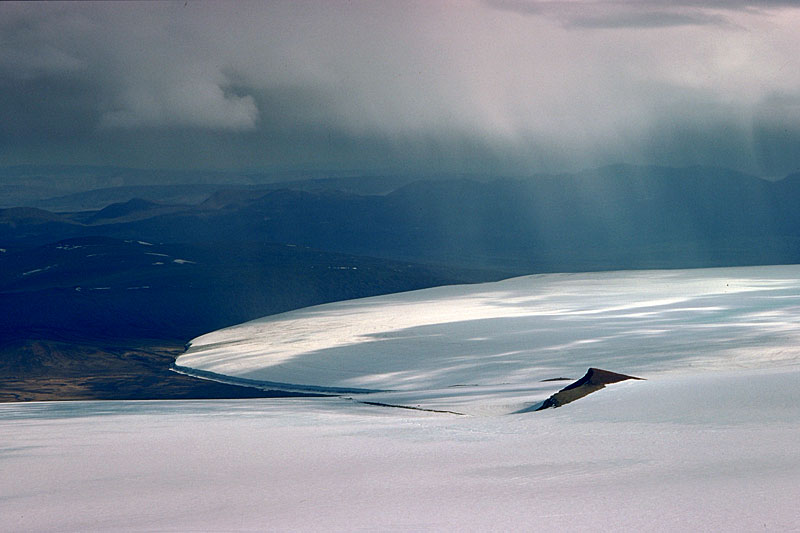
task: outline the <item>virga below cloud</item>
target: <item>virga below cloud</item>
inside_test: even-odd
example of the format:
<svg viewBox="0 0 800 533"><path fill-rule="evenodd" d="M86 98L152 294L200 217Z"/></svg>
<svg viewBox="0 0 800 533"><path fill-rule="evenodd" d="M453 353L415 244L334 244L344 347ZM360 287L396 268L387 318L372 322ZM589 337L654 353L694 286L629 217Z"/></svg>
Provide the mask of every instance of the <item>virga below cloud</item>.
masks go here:
<svg viewBox="0 0 800 533"><path fill-rule="evenodd" d="M754 5L741 2L621 3L597 2L566 3L497 1L489 2L335 2L213 3L3 4L0 8L0 85L5 97L0 105L0 161L109 163L176 167L377 169L508 173L565 170L617 162L730 166L762 174L777 175L800 169L800 155L790 148L800 139L797 102L800 77L796 31L800 12L789 1Z"/></svg>

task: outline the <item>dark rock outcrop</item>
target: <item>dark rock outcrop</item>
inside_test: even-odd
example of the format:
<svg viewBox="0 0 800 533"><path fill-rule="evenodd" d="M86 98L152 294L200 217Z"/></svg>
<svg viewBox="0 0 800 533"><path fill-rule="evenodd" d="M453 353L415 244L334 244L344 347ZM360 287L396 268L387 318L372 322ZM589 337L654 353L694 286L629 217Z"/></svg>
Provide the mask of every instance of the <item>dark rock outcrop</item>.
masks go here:
<svg viewBox="0 0 800 533"><path fill-rule="evenodd" d="M559 407L604 388L605 385L631 379L638 380L644 379L595 368L590 368L583 377L557 392L546 400L535 410L538 411L549 408Z"/></svg>

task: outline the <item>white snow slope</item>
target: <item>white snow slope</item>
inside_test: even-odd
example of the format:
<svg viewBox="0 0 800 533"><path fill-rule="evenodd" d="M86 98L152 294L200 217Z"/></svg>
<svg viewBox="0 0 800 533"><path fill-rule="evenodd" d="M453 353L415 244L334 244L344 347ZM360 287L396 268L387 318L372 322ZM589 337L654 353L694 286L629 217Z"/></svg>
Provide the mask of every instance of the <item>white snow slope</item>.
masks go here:
<svg viewBox="0 0 800 533"><path fill-rule="evenodd" d="M325 388L396 391L392 394L369 395L369 400L396 398L442 408L449 402L466 409L489 410L493 414L507 413L525 405L485 405L503 399L530 403L530 395L565 384L540 385L541 380L564 376L577 379L591 366L651 379L668 374L694 374L705 371L794 366L800 361L800 266L537 275L478 285L450 286L317 306L255 320L198 337L176 363L189 372L198 370L241 380L282 384L286 388Z"/></svg>
<svg viewBox="0 0 800 533"><path fill-rule="evenodd" d="M91 402L0 404L0 531L352 531L356 530L559 531L570 528L610 531L800 531L800 266L721 269L533 276L484 285L442 288L321 306L259 320L199 337L178 364L233 377L308 386L371 389L385 391L316 399L171 402ZM511 414L540 401L568 383L539 381L560 376L579 378L589 366L640 376L648 381L623 381L555 410ZM467 416L365 405L363 401L451 410Z"/></svg>

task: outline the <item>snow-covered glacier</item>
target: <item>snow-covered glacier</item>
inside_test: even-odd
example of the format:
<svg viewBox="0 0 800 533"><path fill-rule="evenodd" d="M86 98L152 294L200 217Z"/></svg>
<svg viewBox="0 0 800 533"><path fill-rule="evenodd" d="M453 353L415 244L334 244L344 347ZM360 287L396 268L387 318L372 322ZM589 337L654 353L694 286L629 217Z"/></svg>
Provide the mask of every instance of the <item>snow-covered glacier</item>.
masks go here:
<svg viewBox="0 0 800 533"><path fill-rule="evenodd" d="M800 529L800 266L538 275L479 285L446 287L319 306L265 318L198 337L177 363L182 368L215 378L289 388L338 390L339 394L321 398L167 402L61 402L0 405L0 531L510 531L558 531L575 526L610 531L788 531ZM642 381L623 381L557 409L522 413L569 382L545 379L580 377L591 366L646 378ZM419 407L443 412L391 408L386 406Z"/></svg>
<svg viewBox="0 0 800 533"><path fill-rule="evenodd" d="M466 396L492 401L512 390L522 402L526 387L535 398L544 379L565 376L577 378L591 366L652 378L666 374L682 374L721 370L790 366L800 361L800 266L534 275L485 284L443 287L317 306L256 320L195 338L176 364L185 371L253 385L331 391L385 391L407 401L428 402L450 396L463 407Z"/></svg>

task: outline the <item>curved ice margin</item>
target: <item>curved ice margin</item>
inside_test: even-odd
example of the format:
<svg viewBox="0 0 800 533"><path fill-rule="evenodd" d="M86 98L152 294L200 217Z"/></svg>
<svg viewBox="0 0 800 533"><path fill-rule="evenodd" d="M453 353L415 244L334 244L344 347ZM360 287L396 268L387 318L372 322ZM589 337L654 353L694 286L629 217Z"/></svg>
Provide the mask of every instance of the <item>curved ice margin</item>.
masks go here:
<svg viewBox="0 0 800 533"><path fill-rule="evenodd" d="M353 394L364 394L380 392L390 392L385 390L373 389L347 388L292 384L278 382L264 381L238 377L229 376L208 371L196 369L180 365L172 364L169 369L175 372L192 377L233 385L241 386L265 390L275 390L288 392L313 393L332 395Z"/></svg>

